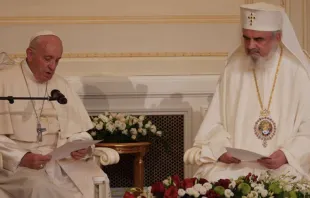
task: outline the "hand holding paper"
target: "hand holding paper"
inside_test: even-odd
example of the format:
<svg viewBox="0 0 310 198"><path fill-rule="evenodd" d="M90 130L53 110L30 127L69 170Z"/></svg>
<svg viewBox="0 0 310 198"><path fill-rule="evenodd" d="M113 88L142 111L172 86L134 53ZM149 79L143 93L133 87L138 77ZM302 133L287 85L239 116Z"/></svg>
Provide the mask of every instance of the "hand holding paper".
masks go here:
<svg viewBox="0 0 310 198"><path fill-rule="evenodd" d="M226 147L227 152L231 154L233 157L238 159L242 161L256 161L263 158L269 158L266 156L264 156L257 153L246 150L234 148L228 147Z"/></svg>
<svg viewBox="0 0 310 198"><path fill-rule="evenodd" d="M57 160L65 158L70 156L72 152L83 149L87 149L88 147L101 141L103 140L79 140L81 141L77 141L69 142L65 144L60 147L57 148L52 152L48 154L52 156L52 160Z"/></svg>

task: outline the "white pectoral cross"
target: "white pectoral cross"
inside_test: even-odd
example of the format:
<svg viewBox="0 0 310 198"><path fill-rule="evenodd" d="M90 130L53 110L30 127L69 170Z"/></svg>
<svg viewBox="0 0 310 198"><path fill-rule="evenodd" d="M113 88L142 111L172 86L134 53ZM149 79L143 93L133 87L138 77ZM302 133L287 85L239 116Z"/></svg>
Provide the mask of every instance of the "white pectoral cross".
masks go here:
<svg viewBox="0 0 310 198"><path fill-rule="evenodd" d="M42 133L46 131L46 128L42 128L41 125L41 123L37 123L37 140L40 142L42 142Z"/></svg>

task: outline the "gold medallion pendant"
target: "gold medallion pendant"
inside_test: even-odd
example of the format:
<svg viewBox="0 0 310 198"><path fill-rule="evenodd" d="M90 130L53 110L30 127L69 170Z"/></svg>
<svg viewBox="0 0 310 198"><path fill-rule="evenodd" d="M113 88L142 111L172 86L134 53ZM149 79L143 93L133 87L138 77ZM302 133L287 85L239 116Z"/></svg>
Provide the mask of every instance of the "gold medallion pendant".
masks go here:
<svg viewBox="0 0 310 198"><path fill-rule="evenodd" d="M267 147L267 141L272 139L276 132L276 125L274 121L269 117L265 116L261 117L256 121L256 122L254 126L255 136L256 134L257 138L263 141L263 146L266 147Z"/></svg>
<svg viewBox="0 0 310 198"><path fill-rule="evenodd" d="M270 114L270 108L274 91L279 70L283 51L281 45L280 47L281 51L280 52L280 56L276 70L276 71L274 79L267 109L264 109L262 99L260 94L256 76L255 69L253 69L253 74L255 82L259 103L261 108L260 117L255 123L254 127L254 131L257 138L263 141L263 147L267 147L267 141L272 139L275 135L276 131L276 126L275 122L271 119Z"/></svg>

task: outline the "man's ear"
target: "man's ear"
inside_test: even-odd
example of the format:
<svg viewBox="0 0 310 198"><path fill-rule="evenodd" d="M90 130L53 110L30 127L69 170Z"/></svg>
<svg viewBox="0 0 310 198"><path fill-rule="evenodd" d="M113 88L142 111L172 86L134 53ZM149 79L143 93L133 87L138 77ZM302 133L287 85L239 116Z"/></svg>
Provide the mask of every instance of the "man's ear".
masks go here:
<svg viewBox="0 0 310 198"><path fill-rule="evenodd" d="M34 51L30 48L27 48L26 51L27 60L31 61L34 55Z"/></svg>

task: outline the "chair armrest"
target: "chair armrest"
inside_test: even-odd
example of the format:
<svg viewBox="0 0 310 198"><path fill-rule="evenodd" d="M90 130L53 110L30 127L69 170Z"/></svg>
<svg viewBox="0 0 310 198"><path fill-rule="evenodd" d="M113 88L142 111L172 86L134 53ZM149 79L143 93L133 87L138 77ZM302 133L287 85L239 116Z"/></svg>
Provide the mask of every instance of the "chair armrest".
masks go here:
<svg viewBox="0 0 310 198"><path fill-rule="evenodd" d="M0 155L0 169L3 169L3 160L1 152Z"/></svg>
<svg viewBox="0 0 310 198"><path fill-rule="evenodd" d="M184 156L184 160L183 158L185 164L196 165L200 165L203 163L200 160L201 152L201 148L193 147L189 149L185 152Z"/></svg>
<svg viewBox="0 0 310 198"><path fill-rule="evenodd" d="M117 164L119 162L120 158L119 153L113 149L104 147L95 147L93 152L93 156L94 156L96 160L98 165L102 165L104 166L108 165Z"/></svg>

